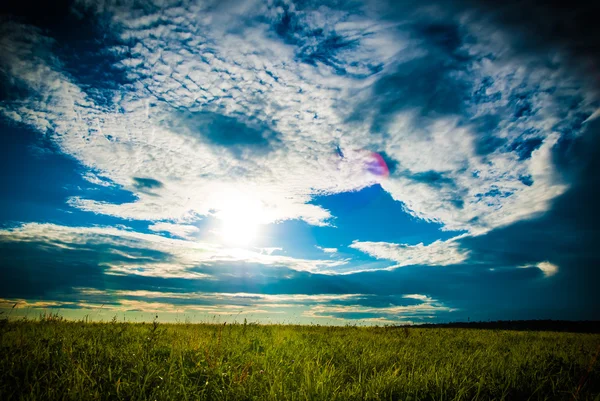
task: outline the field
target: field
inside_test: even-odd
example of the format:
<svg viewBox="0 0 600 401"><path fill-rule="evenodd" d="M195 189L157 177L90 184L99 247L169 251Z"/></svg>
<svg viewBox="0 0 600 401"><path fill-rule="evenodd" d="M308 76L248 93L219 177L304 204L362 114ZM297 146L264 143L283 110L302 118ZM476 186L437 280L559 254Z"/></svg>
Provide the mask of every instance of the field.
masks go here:
<svg viewBox="0 0 600 401"><path fill-rule="evenodd" d="M600 400L600 363L593 360L600 345L600 335L588 334L438 328L340 327L238 324L233 325L137 323L99 323L67 322L55 316L47 316L37 321L3 321L0 327L0 400L32 400L53 399L88 400L104 399L117 400L411 400L563 399Z"/></svg>

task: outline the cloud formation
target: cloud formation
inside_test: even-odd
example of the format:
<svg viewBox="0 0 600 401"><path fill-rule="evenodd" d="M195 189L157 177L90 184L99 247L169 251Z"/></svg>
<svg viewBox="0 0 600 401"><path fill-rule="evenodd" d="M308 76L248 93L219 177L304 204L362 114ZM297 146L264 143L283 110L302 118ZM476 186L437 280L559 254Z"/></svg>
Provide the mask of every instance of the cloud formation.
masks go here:
<svg viewBox="0 0 600 401"><path fill-rule="evenodd" d="M301 271L310 271L315 272L321 270L329 272L336 267L347 263L342 260L318 260L300 259L252 250L236 248L229 248L219 245L197 241L164 237L159 235L140 233L135 231L109 227L70 227L48 224L29 223L13 228L0 230L0 241L7 246L14 244L34 244L47 249L76 251L80 250L95 251L103 261L99 263L105 274L124 275L138 275L151 277L198 278L207 278L211 275L196 271L199 267L222 263L244 263L280 267ZM173 225L159 225L158 229L180 232L183 228ZM190 231L184 228L184 232Z"/></svg>
<svg viewBox="0 0 600 401"><path fill-rule="evenodd" d="M7 13L0 18L0 123L8 129L32 130L41 138L28 146L69 159L81 180L61 185L68 198L56 196L64 213L59 219L46 211L47 218L8 218L0 221L1 275L12 283L0 285L0 296L37 306L74 308L107 303L119 311L186 310L205 313L231 312L242 306L266 315L290 308L306 319L360 319L373 322L415 321L465 312L470 305L502 315L571 308L576 311L599 302L589 279L596 276L597 208L599 95L597 38L590 34L589 9L564 16L553 2L526 2L532 14L522 19L519 3L457 1L450 5L439 2L275 2L151 1L147 3L79 0L45 18ZM231 246L210 236L218 224L230 225L230 232L289 227L293 246L284 245L276 233L255 247ZM363 214L356 234L335 235L343 219L383 205L384 211ZM541 301L516 310L501 301L534 292ZM361 198L368 187L382 189L396 208ZM368 167L375 156L387 164L386 174L378 174ZM403 219L371 222L387 213L402 214ZM10 201L24 206L32 195L24 192ZM4 191L19 191L13 179ZM4 154L8 170L14 155Z"/></svg>
<svg viewBox="0 0 600 401"><path fill-rule="evenodd" d="M110 291L85 288L75 288L73 293L67 296L56 295L55 299L42 301L30 301L23 299L0 299L0 308L16 305L21 310L29 308L78 309L96 310L95 316L102 310L112 314L130 312L160 314L164 318L164 314L182 316L196 316L195 321L205 321L210 316L233 321L247 318L282 322L289 313L297 313L306 321L326 322L330 324L367 323L392 324L416 322L430 320L435 313L450 313L454 310L426 296L415 294L387 299L387 306L379 304L385 297L379 300L377 296L357 294L330 295L326 294L310 295L272 295L245 293L214 293L196 292L176 293L160 291Z"/></svg>
<svg viewBox="0 0 600 401"><path fill-rule="evenodd" d="M459 10L440 23L436 5L406 15L411 20L386 22L369 6L340 10L326 4L316 9L291 5L278 7L252 2L239 5L240 14L197 1L181 6L149 5L143 12L107 2L100 6L81 2L77 8L102 14L112 40L107 50L126 79L116 85L98 85L108 103L98 103L76 70L67 72L52 54L52 39L34 27L13 22L4 25L2 67L15 85L29 91L30 96L1 104L3 115L44 132L49 130L60 149L137 197L134 202L118 204L76 197L69 204L83 210L129 219L190 221L220 210L222 194L234 195L259 205L263 223L299 218L313 225L329 224L330 213L309 201L316 195L354 191L381 179L366 172L360 160L341 157L334 151L367 148L385 153L396 166L396 173L380 184L417 217L443 223L447 229L481 233L548 210L549 202L569 187L556 176L549 154L564 126L574 126L593 113L591 94L585 91L585 81L569 75L567 67L546 67L542 61L531 62L512 52L509 38L492 34L482 21ZM577 105L565 111L566 102Z"/></svg>
<svg viewBox="0 0 600 401"><path fill-rule="evenodd" d="M541 262L537 264L537 267L543 272L546 277L549 277L555 275L559 270L558 266L555 265L549 262Z"/></svg>
<svg viewBox="0 0 600 401"><path fill-rule="evenodd" d="M148 227L149 230L157 232L166 232L172 235L182 238L189 238L200 231L196 226L191 225L175 224L163 222L153 224Z"/></svg>
<svg viewBox="0 0 600 401"><path fill-rule="evenodd" d="M413 265L446 266L447 265L459 264L467 259L469 252L460 248L460 244L454 238L446 241L436 241L428 245L421 243L414 245L389 243L385 242L365 242L355 241L349 246L366 253L378 259L386 259L399 263L391 268Z"/></svg>

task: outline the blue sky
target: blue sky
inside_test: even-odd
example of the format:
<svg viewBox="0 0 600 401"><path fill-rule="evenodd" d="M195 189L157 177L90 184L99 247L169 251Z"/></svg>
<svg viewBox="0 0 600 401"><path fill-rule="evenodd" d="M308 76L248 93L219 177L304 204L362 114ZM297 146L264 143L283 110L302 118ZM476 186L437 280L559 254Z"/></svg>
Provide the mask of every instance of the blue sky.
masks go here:
<svg viewBox="0 0 600 401"><path fill-rule="evenodd" d="M322 324L387 324L499 319L599 319L598 274L598 213L600 109L597 44L588 10L573 8L567 19L554 2L543 5L460 1L450 6L441 2L182 1L124 2L78 0L34 7L27 2L1 10L0 25L0 306L19 316L53 308L70 317L150 319L157 312L162 319L317 323Z"/></svg>

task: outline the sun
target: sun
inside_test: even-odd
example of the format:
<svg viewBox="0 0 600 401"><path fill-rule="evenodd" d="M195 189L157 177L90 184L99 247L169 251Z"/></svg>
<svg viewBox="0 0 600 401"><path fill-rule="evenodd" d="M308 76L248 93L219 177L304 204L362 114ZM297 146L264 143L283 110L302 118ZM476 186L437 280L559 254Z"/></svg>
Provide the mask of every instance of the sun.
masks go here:
<svg viewBox="0 0 600 401"><path fill-rule="evenodd" d="M255 242L258 236L259 230L259 224L251 218L245 218L245 216L228 216L222 220L219 234L224 242L231 245L242 246L248 246Z"/></svg>
<svg viewBox="0 0 600 401"><path fill-rule="evenodd" d="M241 192L234 191L222 194L219 209L215 214L219 221L219 226L216 231L223 242L229 245L245 247L254 244L260 235L260 228L264 224L265 212L261 202L255 197Z"/></svg>

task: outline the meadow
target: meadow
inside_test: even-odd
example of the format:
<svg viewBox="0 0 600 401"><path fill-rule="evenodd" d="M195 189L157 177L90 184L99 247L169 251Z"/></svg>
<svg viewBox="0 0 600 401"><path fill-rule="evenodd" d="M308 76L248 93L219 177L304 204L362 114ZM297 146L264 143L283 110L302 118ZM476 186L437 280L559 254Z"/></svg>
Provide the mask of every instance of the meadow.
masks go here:
<svg viewBox="0 0 600 401"><path fill-rule="evenodd" d="M180 324L108 322L104 323L70 322L50 314L35 321L2 321L0 328L0 400L414 400L554 400L600 400L600 364L594 360L600 345L600 334L588 334L440 328L396 327L346 327L234 324Z"/></svg>

